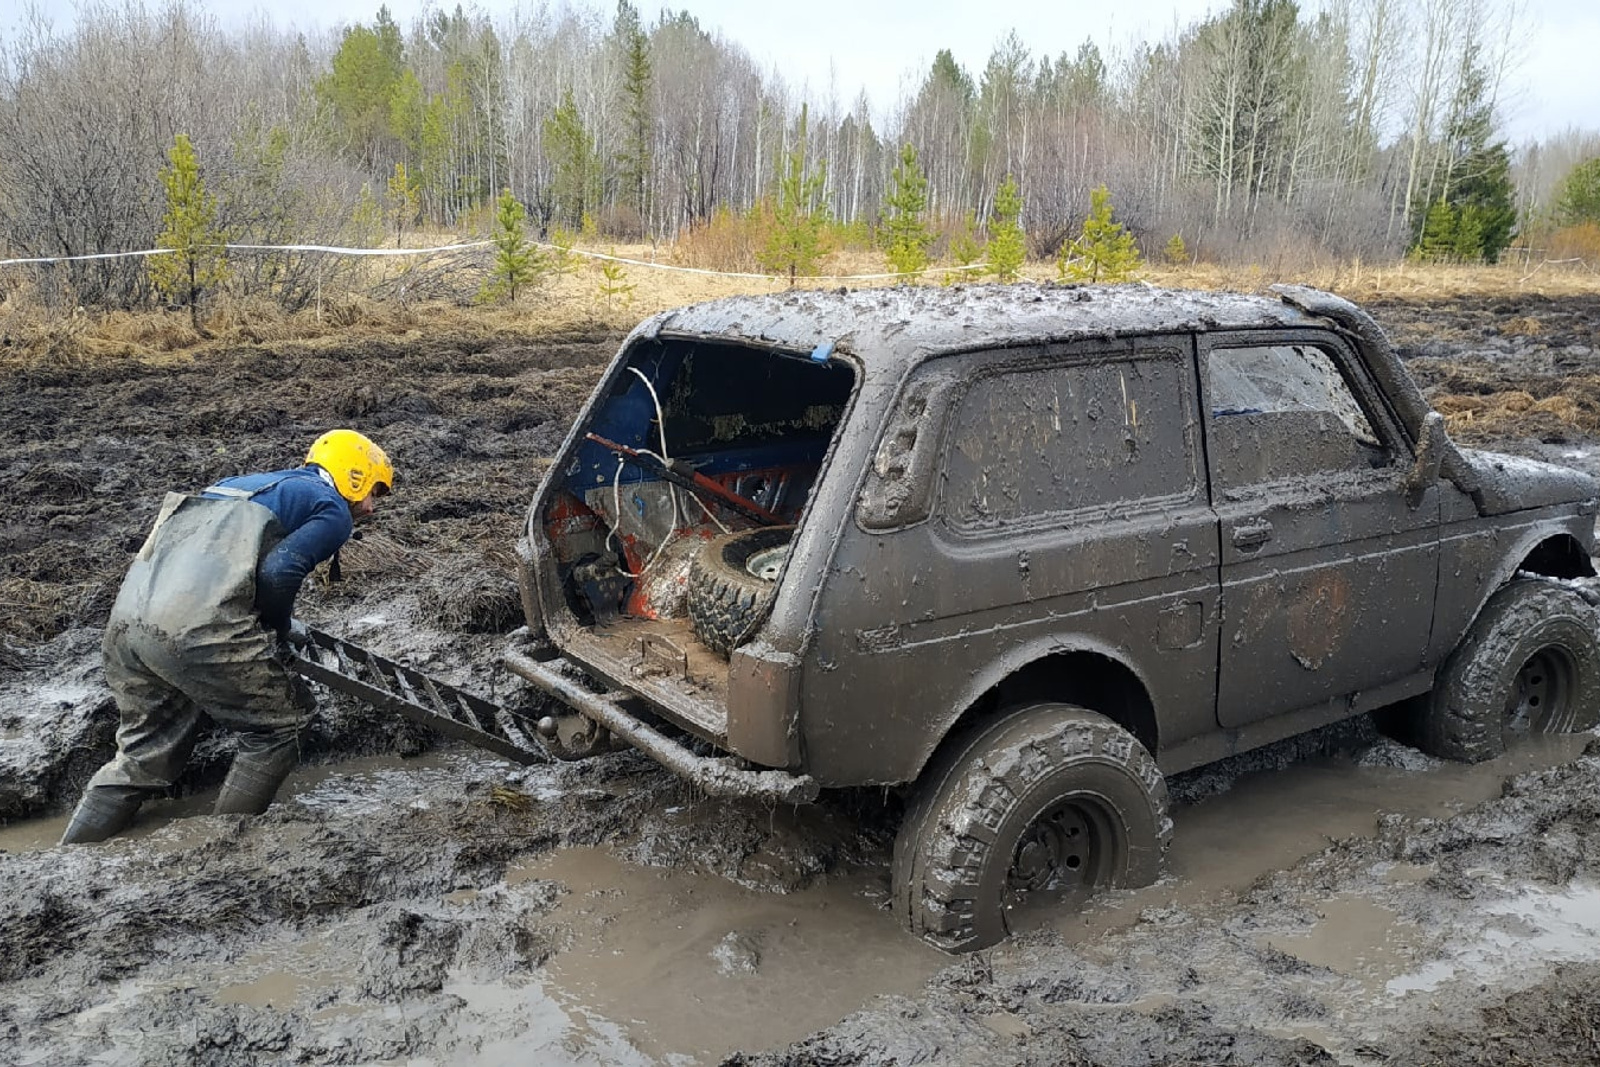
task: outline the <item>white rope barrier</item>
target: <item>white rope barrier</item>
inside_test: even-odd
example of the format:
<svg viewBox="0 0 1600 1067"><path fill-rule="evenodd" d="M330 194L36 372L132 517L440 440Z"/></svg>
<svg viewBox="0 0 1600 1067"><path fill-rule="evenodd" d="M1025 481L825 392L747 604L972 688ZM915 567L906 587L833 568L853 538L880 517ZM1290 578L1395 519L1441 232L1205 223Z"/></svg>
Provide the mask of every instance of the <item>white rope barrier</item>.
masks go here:
<svg viewBox="0 0 1600 1067"><path fill-rule="evenodd" d="M236 251L304 251L369 256L390 256L423 255L484 246L493 243L488 241L413 249L370 249L306 244L276 245L229 244L200 246L209 249ZM0 260L0 267L25 264L54 263L149 256L175 253L175 249L158 248L134 251L63 256L18 258Z"/></svg>
<svg viewBox="0 0 1600 1067"><path fill-rule="evenodd" d="M1546 259L1520 279L1518 284L1525 283L1546 266L1552 266L1578 264L1591 273L1595 273L1594 269L1582 256L1573 258L1553 260Z"/></svg>
<svg viewBox="0 0 1600 1067"><path fill-rule="evenodd" d="M494 242L486 240L421 248L382 249L306 244L276 245L230 244L206 247L239 252L312 252L344 255L389 257L439 254L489 246ZM539 242L528 242L533 246L566 254L651 269L718 277L774 281L786 281L788 275L720 271L661 263L575 249ZM883 280L942 273L971 274L987 270L987 263L951 267L931 267L920 271L843 275L814 275L796 276L794 280L809 282ZM0 267L34 264L48 264L174 254L174 249L155 248L135 251L59 256L0 259Z"/></svg>
<svg viewBox="0 0 1600 1067"><path fill-rule="evenodd" d="M493 242L481 241L415 249L376 249L304 244L280 245L228 244L219 247L232 251L291 251L318 252L362 256L396 256L433 254L487 246Z"/></svg>
<svg viewBox="0 0 1600 1067"><path fill-rule="evenodd" d="M91 254L72 256L19 258L0 260L0 267L15 265L56 263L61 262L99 260L157 255L173 251L166 249L152 249L139 251Z"/></svg>

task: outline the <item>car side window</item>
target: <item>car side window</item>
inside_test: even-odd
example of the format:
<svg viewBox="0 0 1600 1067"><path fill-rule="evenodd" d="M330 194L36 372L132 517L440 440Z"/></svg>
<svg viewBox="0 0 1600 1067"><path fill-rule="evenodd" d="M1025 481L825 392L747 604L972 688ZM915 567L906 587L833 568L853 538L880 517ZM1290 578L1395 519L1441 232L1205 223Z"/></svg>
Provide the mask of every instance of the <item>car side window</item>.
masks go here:
<svg viewBox="0 0 1600 1067"><path fill-rule="evenodd" d="M1380 439L1329 352L1312 344L1281 344L1215 348L1209 351L1205 368L1211 417L1209 451L1213 481L1225 490L1313 474L1388 467L1393 456Z"/></svg>
<svg viewBox="0 0 1600 1067"><path fill-rule="evenodd" d="M1106 512L1165 506L1188 499L1198 486L1186 360L1174 351L1123 359L1026 367L986 374L972 381L961 399L945 470L944 513L951 526L967 532L1090 511Z"/></svg>

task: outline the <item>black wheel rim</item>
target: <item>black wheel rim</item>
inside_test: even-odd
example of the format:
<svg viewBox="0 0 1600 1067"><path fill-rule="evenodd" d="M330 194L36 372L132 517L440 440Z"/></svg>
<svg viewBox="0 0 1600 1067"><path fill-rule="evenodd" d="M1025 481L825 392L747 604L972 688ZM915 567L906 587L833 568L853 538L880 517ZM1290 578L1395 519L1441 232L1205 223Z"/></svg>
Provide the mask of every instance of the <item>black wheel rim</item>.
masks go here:
<svg viewBox="0 0 1600 1067"><path fill-rule="evenodd" d="M1098 805L1080 796L1055 802L1032 821L1018 840L1007 875L1005 895L1009 904L1018 903L1030 893L1065 891L1093 886L1100 882L1106 861L1106 843L1110 838L1110 830L1105 813Z"/></svg>
<svg viewBox="0 0 1600 1067"><path fill-rule="evenodd" d="M1575 668L1571 658L1562 649L1552 646L1539 650L1525 662L1517 674L1507 703L1505 726L1508 735L1542 734L1559 730L1567 715Z"/></svg>

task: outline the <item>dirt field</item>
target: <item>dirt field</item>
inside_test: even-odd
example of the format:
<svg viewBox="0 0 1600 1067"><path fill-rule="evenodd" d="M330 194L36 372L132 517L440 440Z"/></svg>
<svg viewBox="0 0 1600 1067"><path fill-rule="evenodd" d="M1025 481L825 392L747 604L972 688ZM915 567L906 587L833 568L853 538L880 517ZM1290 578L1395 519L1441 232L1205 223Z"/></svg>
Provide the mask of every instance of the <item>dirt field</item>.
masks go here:
<svg viewBox="0 0 1600 1067"><path fill-rule="evenodd" d="M390 449L400 482L372 528L343 553L344 582L309 585L296 613L316 625L505 703L532 699L497 662L507 632L520 622L509 551L532 487L620 336L612 329L427 329L399 336L215 345L193 356L0 359L0 1063L244 1063L1257 1064L1575 1064L1600 1062L1600 759L1584 737L1548 740L1476 768L1442 764L1383 738L1363 720L1173 779L1177 832L1165 879L1150 889L1109 895L1085 912L1042 914L1036 929L972 958L947 958L899 933L885 906L897 797L849 792L800 811L703 799L635 753L521 769L329 695L303 744L305 766L261 818L202 816L229 759L226 737L207 739L174 797L148 806L131 834L100 846L53 847L85 778L109 755L116 716L98 671L100 628L122 572L168 488L197 488L227 474L292 465L323 428L355 424ZM1600 472L1600 295L1365 299L1461 440Z"/></svg>

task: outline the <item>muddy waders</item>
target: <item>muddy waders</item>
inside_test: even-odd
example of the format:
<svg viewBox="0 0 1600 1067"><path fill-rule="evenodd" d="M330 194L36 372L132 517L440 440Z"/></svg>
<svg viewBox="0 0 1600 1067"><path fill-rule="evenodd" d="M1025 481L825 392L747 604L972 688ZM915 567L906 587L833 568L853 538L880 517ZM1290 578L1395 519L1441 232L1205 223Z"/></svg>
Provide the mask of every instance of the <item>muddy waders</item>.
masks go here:
<svg viewBox="0 0 1600 1067"><path fill-rule="evenodd" d="M116 756L92 777L61 843L102 841L128 827L143 801L165 793L183 769L194 746L203 714L240 735L238 751L213 811L219 814L257 814L265 810L298 759L298 732L315 704L304 681L279 658L276 635L262 628L255 607L255 571L261 557L282 535L273 513L242 494L222 501L169 493L154 529L131 565L112 610L103 645L106 678L121 713Z"/></svg>

